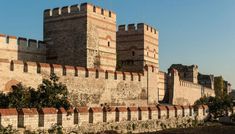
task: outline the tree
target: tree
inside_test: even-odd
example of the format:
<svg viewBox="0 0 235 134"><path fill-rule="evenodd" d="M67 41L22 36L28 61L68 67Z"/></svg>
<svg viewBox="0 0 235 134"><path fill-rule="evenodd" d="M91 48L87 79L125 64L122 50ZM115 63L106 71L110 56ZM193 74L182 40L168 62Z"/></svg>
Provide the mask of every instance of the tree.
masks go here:
<svg viewBox="0 0 235 134"><path fill-rule="evenodd" d="M21 84L21 83L14 86L12 86L13 91L8 94L0 93L0 100L1 98L0 107L3 108L10 108L8 107L20 109L25 108L36 108L40 109L44 107L53 107L58 108L63 107L67 109L71 106L68 100L68 91L67 86L57 81L60 79L54 74L52 74L49 79L43 79L42 84L39 85L37 90L34 89L30 87L26 87Z"/></svg>
<svg viewBox="0 0 235 134"><path fill-rule="evenodd" d="M219 117L227 116L227 112L232 110L232 106L233 108L231 97L226 94L225 95L212 97L213 96L207 97L205 96L196 101L194 105L195 105L195 108L198 108L199 105L207 105L209 108L209 113L215 120L218 116Z"/></svg>
<svg viewBox="0 0 235 134"><path fill-rule="evenodd" d="M215 77L214 80L214 85L215 95L218 96L222 96L223 94L224 85L224 81L222 77L223 76L218 76L220 77Z"/></svg>
<svg viewBox="0 0 235 134"><path fill-rule="evenodd" d="M66 86L60 82L58 82L59 78L54 74L51 74L50 79L51 80L45 79L44 78L42 84L39 85L38 90L39 94L38 98L38 103L37 107L39 108L46 107L53 107L58 108L63 107L66 109L67 109L71 106L68 100L68 90Z"/></svg>
<svg viewBox="0 0 235 134"><path fill-rule="evenodd" d="M12 92L11 92L7 95L9 102L8 107L13 108L21 109L22 108L30 107L31 100L31 96L29 90L30 90L30 86L29 88L25 87L20 83L15 86L12 86Z"/></svg>

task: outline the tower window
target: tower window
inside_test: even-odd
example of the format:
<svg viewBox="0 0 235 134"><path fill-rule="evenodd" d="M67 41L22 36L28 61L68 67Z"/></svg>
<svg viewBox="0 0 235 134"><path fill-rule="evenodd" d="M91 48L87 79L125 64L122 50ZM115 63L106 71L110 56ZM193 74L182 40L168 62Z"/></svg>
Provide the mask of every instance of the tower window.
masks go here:
<svg viewBox="0 0 235 134"><path fill-rule="evenodd" d="M101 9L101 14L104 15L104 9Z"/></svg>
<svg viewBox="0 0 235 134"><path fill-rule="evenodd" d="M96 12L96 7L94 6L93 8L93 12Z"/></svg>
<svg viewBox="0 0 235 134"><path fill-rule="evenodd" d="M132 52L132 56L135 56L135 52L133 50Z"/></svg>
<svg viewBox="0 0 235 134"><path fill-rule="evenodd" d="M108 47L110 47L110 41L108 41Z"/></svg>
<svg viewBox="0 0 235 134"><path fill-rule="evenodd" d="M110 15L112 15L110 10L109 13L109 17L113 17Z"/></svg>

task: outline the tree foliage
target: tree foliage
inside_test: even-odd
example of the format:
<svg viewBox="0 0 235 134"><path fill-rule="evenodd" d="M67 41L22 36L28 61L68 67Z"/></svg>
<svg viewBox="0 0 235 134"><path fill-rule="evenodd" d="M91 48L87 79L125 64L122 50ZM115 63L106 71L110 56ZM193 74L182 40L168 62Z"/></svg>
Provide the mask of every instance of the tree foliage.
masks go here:
<svg viewBox="0 0 235 134"><path fill-rule="evenodd" d="M214 80L214 85L215 95L218 96L223 96L224 85L224 81L222 77L223 76L218 76L220 77L215 77Z"/></svg>
<svg viewBox="0 0 235 134"><path fill-rule="evenodd" d="M3 108L15 108L19 109L26 108L36 108L40 109L44 107L53 107L58 108L63 107L67 109L71 106L68 100L68 91L67 86L57 81L60 79L54 74L52 74L49 80L47 79L43 79L42 84L40 84L36 90L30 87L26 87L21 84L21 83L14 86L12 86L12 90L13 91L8 94L0 93L0 100L1 98L0 107Z"/></svg>
<svg viewBox="0 0 235 134"><path fill-rule="evenodd" d="M230 111L231 110L233 106L232 102L231 97L227 95L225 95L218 97L219 96L213 97L211 96L207 97L205 96L201 98L195 102L195 106L196 108L200 105L207 105L209 108L209 114L210 114L212 118L216 119L218 117L226 116L228 111Z"/></svg>

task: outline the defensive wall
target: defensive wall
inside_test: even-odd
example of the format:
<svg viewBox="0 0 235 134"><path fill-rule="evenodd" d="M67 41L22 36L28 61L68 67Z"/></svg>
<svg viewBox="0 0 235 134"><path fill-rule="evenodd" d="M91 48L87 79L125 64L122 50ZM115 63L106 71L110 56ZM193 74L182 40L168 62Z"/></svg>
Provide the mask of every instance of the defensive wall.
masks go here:
<svg viewBox="0 0 235 134"><path fill-rule="evenodd" d="M40 62L45 62L46 60L46 45L43 41L39 41L32 39L28 39L20 37L11 36L2 34L0 34L0 53L1 53L0 57L1 59L18 60L22 60Z"/></svg>
<svg viewBox="0 0 235 134"><path fill-rule="evenodd" d="M110 122L108 123L116 122L135 121L157 120L161 121L162 120L182 118L189 118L193 119L197 118L200 120L204 120L208 115L208 107L204 105L199 107L197 113L198 114L194 113L194 108L191 106L168 106L160 105L156 106L152 106L140 107L137 106L133 107L77 107L72 109L66 110L62 108L58 109L52 108L45 108L38 110L34 108L25 108L18 110L13 108L9 109L0 109L0 125L4 127L11 125L15 128L36 129L47 129L51 128L55 124L63 126L63 128L73 128L76 126L86 126L89 124L105 123Z"/></svg>
<svg viewBox="0 0 235 134"><path fill-rule="evenodd" d="M151 66L146 66L143 73L136 73L115 71L103 70L94 69L74 66L66 66L54 64L41 63L37 62L27 62L15 60L1 59L0 62L0 71L1 75L0 80L0 88L3 92L7 92L11 91L11 86L21 82L25 85L35 88L41 83L43 78L49 78L50 74L55 73L59 77L61 82L67 86L69 91L70 97L70 101L76 106L98 106L101 104L116 105L114 106L123 105L130 106L139 105L156 104L158 99L157 85L155 80L157 73L155 67Z"/></svg>
<svg viewBox="0 0 235 134"><path fill-rule="evenodd" d="M175 105L179 105L177 104L184 105L193 105L195 101L204 96L215 96L215 93L213 89L207 88L199 84L183 80L180 79L178 72L176 69L172 69L171 72L170 77L168 83L169 83L168 87L169 85L168 91L169 89L169 103Z"/></svg>

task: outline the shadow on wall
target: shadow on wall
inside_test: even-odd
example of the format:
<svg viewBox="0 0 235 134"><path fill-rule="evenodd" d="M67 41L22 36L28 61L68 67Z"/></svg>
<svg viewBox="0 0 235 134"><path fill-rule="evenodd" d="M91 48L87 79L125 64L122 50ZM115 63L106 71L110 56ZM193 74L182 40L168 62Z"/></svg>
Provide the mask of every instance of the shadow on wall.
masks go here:
<svg viewBox="0 0 235 134"><path fill-rule="evenodd" d="M46 62L46 46L44 42L40 41L29 39L19 37L17 40L18 51L17 52L17 58L16 60L28 61L37 62Z"/></svg>

